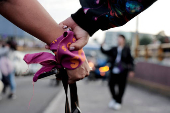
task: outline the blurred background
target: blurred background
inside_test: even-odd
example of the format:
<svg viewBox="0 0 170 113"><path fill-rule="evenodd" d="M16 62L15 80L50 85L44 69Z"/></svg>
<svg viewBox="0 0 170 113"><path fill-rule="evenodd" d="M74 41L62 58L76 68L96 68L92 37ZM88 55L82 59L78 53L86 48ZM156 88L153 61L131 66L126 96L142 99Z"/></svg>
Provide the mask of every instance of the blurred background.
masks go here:
<svg viewBox="0 0 170 113"><path fill-rule="evenodd" d="M108 49L117 46L117 38L119 34L123 34L126 38L126 45L130 47L132 56L134 57L135 69L135 76L128 79L129 83L127 87L127 91L125 95L125 101L123 109L116 112L121 113L170 113L170 108L168 107L170 104L170 32L170 15L168 14L170 1L168 0L159 0L145 11L133 19L125 25L121 27L111 29L107 31L97 31L90 39L88 44L84 48L85 53L90 66L93 68L89 77L79 84L80 94L80 104L83 112L90 113L101 113L105 112L110 113L115 112L107 108L110 97L107 85L107 80L109 75L109 71L108 57L101 52L100 48L102 43L106 44ZM10 54L13 65L16 83L16 90L10 98L11 91L8 87L5 91L3 90L0 97L0 113L21 113L25 112L32 113L44 113L54 99L62 90L62 86L59 81L49 79L40 81L35 84L34 98L31 102L30 110L27 110L28 105L33 93L32 78L34 74L41 66L37 64L30 65L28 66L23 60L24 55L28 53L32 53L44 51L49 51L44 49L45 44L39 40L25 32L11 23L0 15L0 53L3 53L4 49L3 48L8 45L6 42L10 41L16 46L16 50ZM54 19L58 23L64 20L79 9L80 5L78 0L38 0ZM65 107L58 108L54 108L55 113L61 113L59 110ZM83 99L87 97L82 93L84 92L89 93L89 99ZM91 99L93 95L96 100ZM88 105L88 103L92 103L93 105ZM102 106L100 102L103 102Z"/></svg>

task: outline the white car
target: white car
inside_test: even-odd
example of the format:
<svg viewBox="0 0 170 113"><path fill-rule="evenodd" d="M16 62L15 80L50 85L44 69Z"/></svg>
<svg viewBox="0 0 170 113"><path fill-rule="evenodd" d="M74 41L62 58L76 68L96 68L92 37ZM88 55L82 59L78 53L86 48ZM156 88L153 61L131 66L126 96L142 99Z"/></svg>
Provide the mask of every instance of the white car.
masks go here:
<svg viewBox="0 0 170 113"><path fill-rule="evenodd" d="M15 70L16 75L18 76L32 74L36 73L41 67L41 65L37 64L33 64L27 65L23 59L25 55L26 54L18 51L14 51L12 55L10 57L12 58L10 58L13 62Z"/></svg>

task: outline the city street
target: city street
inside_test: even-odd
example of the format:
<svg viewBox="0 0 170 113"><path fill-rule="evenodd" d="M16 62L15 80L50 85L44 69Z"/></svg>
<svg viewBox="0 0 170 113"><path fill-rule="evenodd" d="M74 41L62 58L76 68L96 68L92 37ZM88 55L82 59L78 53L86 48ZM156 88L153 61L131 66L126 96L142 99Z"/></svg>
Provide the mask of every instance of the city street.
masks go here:
<svg viewBox="0 0 170 113"><path fill-rule="evenodd" d="M170 21L169 8L170 0L79 0L0 0L0 113L65 113L70 111L70 113L76 112L85 113L170 113ZM67 84L75 82L77 84ZM54 77L56 79L49 79Z"/></svg>
<svg viewBox="0 0 170 113"><path fill-rule="evenodd" d="M3 98L0 102L0 113L42 113L44 110L52 100L57 94L61 88L62 87L57 87L53 85L52 87L50 84L50 80L39 80L39 81L35 83L34 94L34 96L31 102L31 104L29 109L28 111L29 102L32 96L33 91L32 80L32 76L28 77L22 77L16 78L17 86L17 99L13 100L10 100L6 97L9 95L3 95L2 94Z"/></svg>
<svg viewBox="0 0 170 113"><path fill-rule="evenodd" d="M78 91L79 95L80 107L82 111L82 113L170 113L170 106L169 108L170 103L170 99L159 94L154 93L145 89L140 88L133 85L128 85L126 91L122 108L120 111L116 111L112 109L108 108L108 104L111 98L110 93L107 86L107 83L104 83L104 84L100 81L86 83L85 81L80 81L82 82L78 82ZM52 111L50 112L46 111L45 113L64 113L64 106L65 96L63 91L63 97L62 95L61 99L57 99L56 98L57 102L53 104L55 105L48 111Z"/></svg>
<svg viewBox="0 0 170 113"><path fill-rule="evenodd" d="M145 89L140 88L133 85L128 85L126 91L124 99L123 108L119 111L114 111L113 109L109 109L108 106L111 97L107 86L107 82L102 83L102 81L97 81L91 82L81 81L79 82L78 83L78 90L80 105L81 109L83 113L114 113L112 112L121 113L170 113L170 109L169 107L170 103L170 99L159 94L154 93ZM34 99L31 101L31 105L29 111L28 108L29 102L32 96L33 87L32 86L32 77L18 77L20 78L16 78L17 84L17 99L15 100L9 100L6 95L3 95L3 100L0 101L0 113L64 113L64 112L65 95L61 84L60 87L56 87L50 83L52 81L48 80L39 80L35 85Z"/></svg>

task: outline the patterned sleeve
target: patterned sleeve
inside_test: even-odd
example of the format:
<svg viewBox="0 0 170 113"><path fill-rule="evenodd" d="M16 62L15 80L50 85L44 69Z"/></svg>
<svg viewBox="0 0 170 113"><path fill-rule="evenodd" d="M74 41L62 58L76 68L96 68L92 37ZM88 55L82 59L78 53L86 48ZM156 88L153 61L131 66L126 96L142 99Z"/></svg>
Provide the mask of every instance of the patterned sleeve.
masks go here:
<svg viewBox="0 0 170 113"><path fill-rule="evenodd" d="M94 33L100 29L102 30L106 30L112 28L124 25L125 24L137 15L139 14L153 4L153 3L158 0L80 0L80 1L82 8L79 9L76 13L71 15L71 16L76 23L85 30L92 36Z"/></svg>

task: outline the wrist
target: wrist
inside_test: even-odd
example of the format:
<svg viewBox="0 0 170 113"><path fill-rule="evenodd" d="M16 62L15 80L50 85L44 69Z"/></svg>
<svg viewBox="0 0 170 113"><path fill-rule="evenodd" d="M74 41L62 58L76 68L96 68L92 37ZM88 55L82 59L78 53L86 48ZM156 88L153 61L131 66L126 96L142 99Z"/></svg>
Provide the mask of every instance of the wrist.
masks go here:
<svg viewBox="0 0 170 113"><path fill-rule="evenodd" d="M73 23L71 25L73 29L79 25L74 21L72 17L70 17L70 21L72 22L69 23Z"/></svg>
<svg viewBox="0 0 170 113"><path fill-rule="evenodd" d="M72 28L73 29L77 26L78 26L74 20L73 21L72 17L70 17L68 18L62 22L61 21L62 24L67 26L68 27Z"/></svg>
<svg viewBox="0 0 170 113"><path fill-rule="evenodd" d="M79 26L87 32L89 32L87 33L91 36L97 31L100 29L100 25L99 27L100 24L96 21L95 21L90 17L86 14L85 15L84 11L82 7L81 9L79 9L76 13L71 15L73 21Z"/></svg>
<svg viewBox="0 0 170 113"><path fill-rule="evenodd" d="M58 26L58 27L54 32L54 30L49 33L48 37L47 39L46 37L44 42L48 45L50 45L54 40L58 38L62 35L64 35L62 34L66 31L65 30Z"/></svg>

